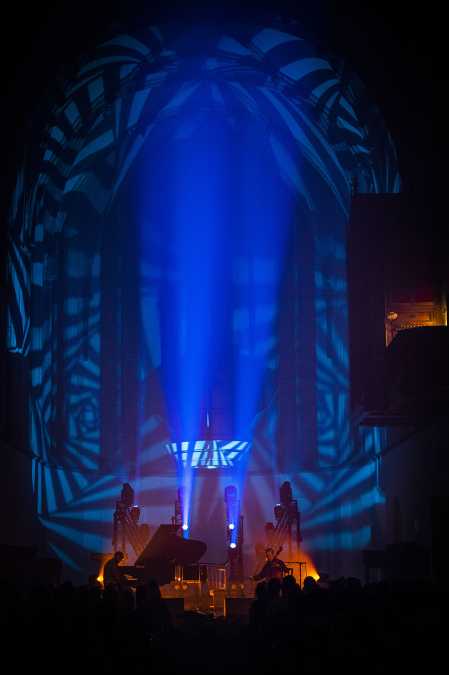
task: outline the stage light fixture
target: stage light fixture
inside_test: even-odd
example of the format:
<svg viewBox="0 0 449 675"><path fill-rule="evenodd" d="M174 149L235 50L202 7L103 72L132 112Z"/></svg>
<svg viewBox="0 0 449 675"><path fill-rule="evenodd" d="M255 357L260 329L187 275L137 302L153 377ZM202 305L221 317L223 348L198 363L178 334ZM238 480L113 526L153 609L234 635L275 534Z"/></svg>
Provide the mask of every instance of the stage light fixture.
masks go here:
<svg viewBox="0 0 449 675"><path fill-rule="evenodd" d="M182 526L182 530L185 531L186 531L190 528L188 528L188 524L184 523Z"/></svg>
<svg viewBox="0 0 449 675"><path fill-rule="evenodd" d="M235 524L233 523L229 523L228 527L230 531L231 530L234 530L235 528Z"/></svg>
<svg viewBox="0 0 449 675"><path fill-rule="evenodd" d="M231 542L230 544L230 548L233 549L235 549L237 545L235 542Z"/></svg>

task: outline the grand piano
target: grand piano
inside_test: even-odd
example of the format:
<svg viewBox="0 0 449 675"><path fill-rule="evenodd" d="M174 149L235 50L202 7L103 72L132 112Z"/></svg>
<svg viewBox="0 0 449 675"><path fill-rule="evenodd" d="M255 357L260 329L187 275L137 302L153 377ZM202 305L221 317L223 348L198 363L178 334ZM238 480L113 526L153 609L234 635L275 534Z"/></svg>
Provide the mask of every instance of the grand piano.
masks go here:
<svg viewBox="0 0 449 675"><path fill-rule="evenodd" d="M119 566L128 578L130 584L146 583L149 579L154 579L160 586L171 582L174 577L175 565L187 566L196 564L208 549L205 543L197 540L185 539L181 536L182 531L178 525L162 524L132 566Z"/></svg>

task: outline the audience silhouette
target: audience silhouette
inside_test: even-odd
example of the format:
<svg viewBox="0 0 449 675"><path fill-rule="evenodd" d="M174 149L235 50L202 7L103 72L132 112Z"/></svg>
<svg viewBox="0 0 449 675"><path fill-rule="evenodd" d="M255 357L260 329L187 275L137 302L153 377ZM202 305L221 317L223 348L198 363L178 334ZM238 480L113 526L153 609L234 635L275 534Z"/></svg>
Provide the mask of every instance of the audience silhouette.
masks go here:
<svg viewBox="0 0 449 675"><path fill-rule="evenodd" d="M305 577L302 590L293 576L288 575L281 580L271 579L256 586L254 599L247 619L217 618L202 612L186 612L174 625L157 583L152 581L133 590L113 583L102 588L92 577L85 586L78 587L66 582L57 587L18 588L7 582L0 583L1 602L0 621L6 649L3 658L14 658L16 663L22 646L41 655L47 673L59 672L68 659L70 667L101 673L112 673L125 668L128 673L223 673L257 670L262 673L317 673L339 668L351 673L362 668L369 673L387 673L392 658L397 657L405 664L407 653L415 660L418 649L427 649L431 658L431 645L443 616L441 590L431 580L384 582L363 586L358 579L349 577L327 582L324 590L312 577Z"/></svg>

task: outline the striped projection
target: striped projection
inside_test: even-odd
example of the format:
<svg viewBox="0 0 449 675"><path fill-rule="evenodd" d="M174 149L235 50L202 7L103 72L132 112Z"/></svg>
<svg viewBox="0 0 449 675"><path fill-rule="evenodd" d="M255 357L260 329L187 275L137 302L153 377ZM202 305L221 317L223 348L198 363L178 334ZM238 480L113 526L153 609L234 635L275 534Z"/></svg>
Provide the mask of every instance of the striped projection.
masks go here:
<svg viewBox="0 0 449 675"><path fill-rule="evenodd" d="M371 457L354 437L349 414L348 316L346 278L346 229L353 186L363 193L392 193L401 188L394 144L375 105L344 61L305 39L297 25L275 22L267 26L245 24L197 29L173 25L141 27L133 33L112 34L82 59L77 74L56 93L46 125L19 172L10 210L9 263L8 349L26 361L29 372L29 439L36 510L54 549L73 569L82 568L86 551L109 549L109 519L122 481L132 481L148 522L167 522L178 486L189 493L189 525L191 536L202 535L200 518L219 517L225 481L238 487L243 512L247 508L248 532L267 519L278 481L291 480L303 506L305 535L315 548L353 548L369 541L369 527L363 517L380 499Z"/></svg>

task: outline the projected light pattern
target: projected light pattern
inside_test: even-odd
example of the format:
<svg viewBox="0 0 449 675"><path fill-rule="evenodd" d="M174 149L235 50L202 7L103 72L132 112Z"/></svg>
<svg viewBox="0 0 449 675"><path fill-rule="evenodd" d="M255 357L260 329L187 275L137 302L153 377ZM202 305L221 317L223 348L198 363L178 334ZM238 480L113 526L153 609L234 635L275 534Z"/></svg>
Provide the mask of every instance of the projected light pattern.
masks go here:
<svg viewBox="0 0 449 675"><path fill-rule="evenodd" d="M179 463L184 467L189 465L193 468L205 468L209 469L226 468L231 468L240 460L242 455L249 450L250 444L248 441L199 440L189 443L188 441L167 443L167 449L170 455Z"/></svg>
<svg viewBox="0 0 449 675"><path fill-rule="evenodd" d="M301 472L294 476L272 473L247 475L245 495L241 508L245 516L245 534L250 534L253 541L261 537L264 522L272 518L270 506L277 500L279 486L287 477L291 479L293 492L299 499L306 552L325 553L324 566L329 569L328 555L335 551L349 551L369 544L374 529L378 526L376 509L386 501L378 487L377 448L375 454L367 453L366 461L338 469L315 472ZM36 501L36 511L42 524L46 528L49 542L52 548L59 551L68 571L85 570L88 552L111 551L111 518L115 504L126 476L96 476L91 472L82 472L49 466L36 459L32 463L33 489ZM192 509L185 521L192 536L208 542L209 554L218 558L223 555L223 533L220 528L210 529L210 523L225 523L227 515L230 521L233 515L224 510L223 494L230 480L235 483L234 478L225 473L209 472L198 475ZM178 480L176 476L153 476L150 471L147 477L134 484L139 503L144 504L141 519L156 528L159 522L168 522L171 512L171 504L177 492Z"/></svg>
<svg viewBox="0 0 449 675"><path fill-rule="evenodd" d="M306 41L292 25L275 22L267 27L233 26L189 31L188 36L174 27L144 27L132 34L114 35L97 47L56 99L40 143L27 150L27 159L18 177L10 212L8 350L29 359L29 423L37 502L46 528L73 491L78 476L94 486L102 475L144 480L146 475L160 476L186 488L190 525L202 490L203 477L193 478L193 464L169 446L171 438L208 438L251 438L238 461L229 455L216 469L233 469L239 494L254 495L246 470L268 476L258 481L262 501L280 470L290 479L307 474L315 479L314 509L337 485L320 479L321 472L357 456L348 414L349 387L347 342L346 229L352 180L361 192L397 192L400 184L394 146L378 112L345 63ZM162 193L173 212L174 238L167 239L162 215L163 199L148 211L141 192L142 180ZM208 178L206 200L198 202L199 189L184 171L194 149L198 149L196 173ZM181 200L169 203L168 186L157 182L157 175L168 175L177 163ZM243 215L226 238L223 234L230 215L228 201ZM214 231L208 228L217 203L225 206ZM212 137L216 151L207 177L207 150ZM241 169L239 178L226 172L231 157ZM268 202L258 202L253 193L258 184ZM178 361L186 346L192 360ZM199 223L202 236L197 242L192 235ZM233 254L227 268L222 259L227 251ZM61 531L54 547L64 550ZM233 365L219 378L221 364ZM211 285L202 284L202 271Z"/></svg>
<svg viewBox="0 0 449 675"><path fill-rule="evenodd" d="M111 551L111 515L124 478L105 476L95 479L91 475L46 466L34 460L34 488L41 501L36 506L40 521L47 531L51 547L58 550L68 570L85 572L88 552ZM368 545L375 525L375 510L385 502L375 483L375 464L369 460L366 465L318 473L301 473L295 476L292 483L294 494L299 497L305 548L308 552L347 551ZM228 482L224 474L221 481L219 472L211 472L218 482L212 484L207 475L197 477L197 491L190 516L189 535L208 541L208 555L219 557L224 555L224 527L214 527L214 532L210 533L210 522L226 524L226 514L223 494ZM285 476L273 474L263 476L250 474L242 509L245 516L245 536L250 533L253 540L261 537L264 522L273 517L267 505L275 503L279 486ZM176 493L177 477L149 476L134 485L139 495L139 502L144 504L141 520L152 524L153 528L161 521L168 521L170 514L170 502Z"/></svg>
<svg viewBox="0 0 449 675"><path fill-rule="evenodd" d="M178 115L185 106L206 87L219 110L236 106L256 118L271 120L270 144L280 173L310 208L314 208L314 186L305 184L308 170L299 175L292 149L326 182L343 210L347 211L350 177L357 177L360 191L396 192L399 186L394 147L375 108L367 101L361 83L346 70L343 63L337 68L324 58L316 58L316 48L283 27L269 26L241 39L236 28L212 42L216 53L206 55L195 69L185 66L182 44L176 42L169 29L146 28L132 36L120 35L100 46L95 57L81 68L76 85L66 85L64 105L54 108L51 126L40 157L31 157L19 176L11 211L11 239L10 274L14 291L9 310L9 348L26 354L32 340L38 370L43 362L54 370L57 348L51 344L52 326L39 323L30 331L31 296L41 315L55 316L54 297L48 291L55 283L58 254L51 242L59 232L85 250L74 250L74 269L81 289L75 295L83 318L78 330L72 326L72 341L84 342L93 308L86 304L86 288L91 292L94 281L92 261L102 236L100 223L145 143ZM326 365L336 344L344 352L346 343L345 320L334 294L340 285L344 294L344 279L334 265L332 252L343 246L343 215L333 250L329 250L336 221L329 222L330 235L316 237L317 288L324 288L317 309L326 319L315 324L329 327L322 331L322 344L317 340L317 363ZM58 395L56 389L42 380L32 396L39 409L35 417L48 429L36 434L51 444L53 436L41 414L49 391L50 406ZM339 425L337 407L346 404L341 382L327 379L325 387L336 400L332 387L341 392L340 403L325 404L329 412L321 416L325 424ZM200 108L190 127L177 126L178 135L190 135L192 126L201 124L202 113ZM159 66L144 74L150 55ZM325 439L335 438L336 434L323 431ZM184 71L187 79L179 85L179 77ZM42 169L36 173L33 162L38 162ZM57 460L65 462L66 453ZM61 372L63 382L69 376Z"/></svg>

